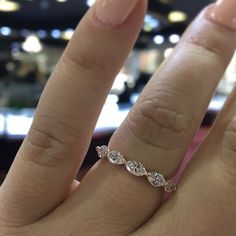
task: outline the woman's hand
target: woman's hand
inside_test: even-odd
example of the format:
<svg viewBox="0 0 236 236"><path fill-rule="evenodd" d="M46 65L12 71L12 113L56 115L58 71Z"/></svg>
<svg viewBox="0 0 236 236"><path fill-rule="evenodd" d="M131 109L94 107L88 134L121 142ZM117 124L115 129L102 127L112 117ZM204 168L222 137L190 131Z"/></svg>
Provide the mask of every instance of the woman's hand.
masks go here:
<svg viewBox="0 0 236 236"><path fill-rule="evenodd" d="M151 187L144 179L132 176L123 169L113 166L104 160L96 164L79 185L74 179L87 151L98 116L115 77L133 46L140 29L146 9L147 0L97 0L96 4L90 9L79 25L72 39L50 78L38 106L32 126L20 149L9 173L0 190L0 236L17 235L21 236L100 235L170 236L219 235L229 236L236 235L236 90L232 94L208 136L197 152L181 179L176 192L166 202L162 203L163 189ZM109 147L120 151L129 160L137 160L152 170L159 170L166 178L174 175L195 133L199 127L213 93L225 70L234 52L236 44L236 0L222 0L204 9L185 33L181 41L169 58L162 64L146 87L127 118L111 138Z"/></svg>

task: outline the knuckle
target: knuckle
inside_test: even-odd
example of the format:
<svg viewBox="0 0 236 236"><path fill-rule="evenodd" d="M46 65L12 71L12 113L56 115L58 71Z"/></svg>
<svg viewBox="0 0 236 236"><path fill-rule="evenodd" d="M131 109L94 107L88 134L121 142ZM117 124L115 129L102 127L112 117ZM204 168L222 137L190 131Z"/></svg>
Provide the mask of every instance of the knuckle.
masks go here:
<svg viewBox="0 0 236 236"><path fill-rule="evenodd" d="M190 33L183 42L184 47L185 46L190 46L193 55L194 54L200 56L202 56L202 61L207 64L212 63L212 62L217 63L218 67L224 70L224 69L227 65L229 60L230 60L231 50L233 50L229 47L225 47L225 41L229 39L226 39L228 34L229 38L230 38L229 32L225 32L225 34L219 33L219 29L215 29L209 34L204 32L194 33Z"/></svg>
<svg viewBox="0 0 236 236"><path fill-rule="evenodd" d="M60 77L63 75L67 75L69 76L76 81L77 80L82 81L92 88L96 89L99 88L103 87L105 83L107 83L108 76L103 71L107 71L106 64L103 60L98 60L97 56L87 55L78 52L79 56L74 56L69 53L65 52L61 58L59 62L59 65L55 67L54 73L55 77ZM99 79L94 79L98 76L96 75L105 75L103 76L99 76Z"/></svg>
<svg viewBox="0 0 236 236"><path fill-rule="evenodd" d="M29 155L22 155L23 157L40 165L51 167L58 165L63 164L70 159L71 152L76 143L78 142L79 138L75 129L64 123L55 118L48 116L39 116L40 123L39 121L34 121L28 134L25 140L25 145L27 145L27 150L29 150Z"/></svg>
<svg viewBox="0 0 236 236"><path fill-rule="evenodd" d="M194 46L205 52L215 55L218 57L222 56L222 53L220 49L219 48L219 44L218 46L217 41L214 41L214 42L208 39L199 37L195 35L193 36L188 37L186 43L192 44Z"/></svg>
<svg viewBox="0 0 236 236"><path fill-rule="evenodd" d="M79 50L78 55L76 56L71 55L73 54L67 53L65 52L62 58L63 59L65 63L72 64L73 64L80 69L81 69L84 71L90 72L93 70L97 71L98 70L103 70L105 69L105 65L102 60L99 60L97 56L91 53L86 53L82 50Z"/></svg>
<svg viewBox="0 0 236 236"><path fill-rule="evenodd" d="M193 124L192 119L192 115L186 110L177 109L177 107L172 107L166 102L161 99L156 99L146 100L139 103L133 110L128 117L128 126L133 134L144 142L149 144L149 145L161 147L163 149L167 149L169 150L179 148L183 145L184 141L189 135L192 130Z"/></svg>

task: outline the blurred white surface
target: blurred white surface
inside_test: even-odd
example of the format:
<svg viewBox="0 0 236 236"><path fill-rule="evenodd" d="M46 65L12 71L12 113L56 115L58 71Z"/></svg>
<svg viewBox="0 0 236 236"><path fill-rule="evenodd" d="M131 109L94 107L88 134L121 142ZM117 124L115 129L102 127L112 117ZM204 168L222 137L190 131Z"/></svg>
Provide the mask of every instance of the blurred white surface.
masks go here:
<svg viewBox="0 0 236 236"><path fill-rule="evenodd" d="M8 109L1 112L0 109L0 135L6 135L7 138L23 138L28 132L33 120L34 109L24 109L16 111ZM95 129L95 133L97 132L101 132L115 129L120 126L120 125L127 115L130 109L131 105L129 105L118 107L118 105L112 102L108 99L100 115ZM226 96L215 96L212 100L209 106L208 110L220 111L226 100Z"/></svg>
<svg viewBox="0 0 236 236"><path fill-rule="evenodd" d="M5 130L4 129L5 123L5 119L3 115L1 113L0 116L0 135L3 135Z"/></svg>
<svg viewBox="0 0 236 236"><path fill-rule="evenodd" d="M6 116L6 135L9 136L25 136L28 132L33 120L33 117L27 117L26 115L22 114L17 115L17 114L10 114Z"/></svg>

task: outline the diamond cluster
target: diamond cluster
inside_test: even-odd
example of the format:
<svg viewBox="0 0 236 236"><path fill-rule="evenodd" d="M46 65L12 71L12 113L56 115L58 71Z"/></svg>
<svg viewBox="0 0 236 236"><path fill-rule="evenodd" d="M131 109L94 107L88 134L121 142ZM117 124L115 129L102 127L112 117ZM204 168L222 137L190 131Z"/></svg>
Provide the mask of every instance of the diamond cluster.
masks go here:
<svg viewBox="0 0 236 236"><path fill-rule="evenodd" d="M132 160L127 162L123 155L119 152L114 150L110 150L107 146L103 145L104 146L96 147L97 154L98 153L99 158L107 158L110 163L116 165L125 165L129 173L136 176L146 176L147 179L150 184L155 187L164 187L165 192L171 192L176 191L176 187L173 181L171 180L165 180L164 176L158 172L149 172L145 169L144 165L137 161Z"/></svg>

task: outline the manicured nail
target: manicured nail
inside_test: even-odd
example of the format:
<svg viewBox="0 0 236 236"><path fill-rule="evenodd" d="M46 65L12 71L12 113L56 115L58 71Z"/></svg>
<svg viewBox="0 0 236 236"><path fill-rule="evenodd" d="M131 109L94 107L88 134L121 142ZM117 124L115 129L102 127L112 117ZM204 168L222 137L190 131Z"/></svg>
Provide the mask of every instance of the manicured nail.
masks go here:
<svg viewBox="0 0 236 236"><path fill-rule="evenodd" d="M218 0L210 9L208 15L209 19L219 24L231 29L236 30L236 0Z"/></svg>
<svg viewBox="0 0 236 236"><path fill-rule="evenodd" d="M113 26L117 26L125 22L125 21L128 17L136 5L138 1L139 0L97 0L96 3L95 8L96 6L95 13L97 19L101 22L106 25Z"/></svg>

